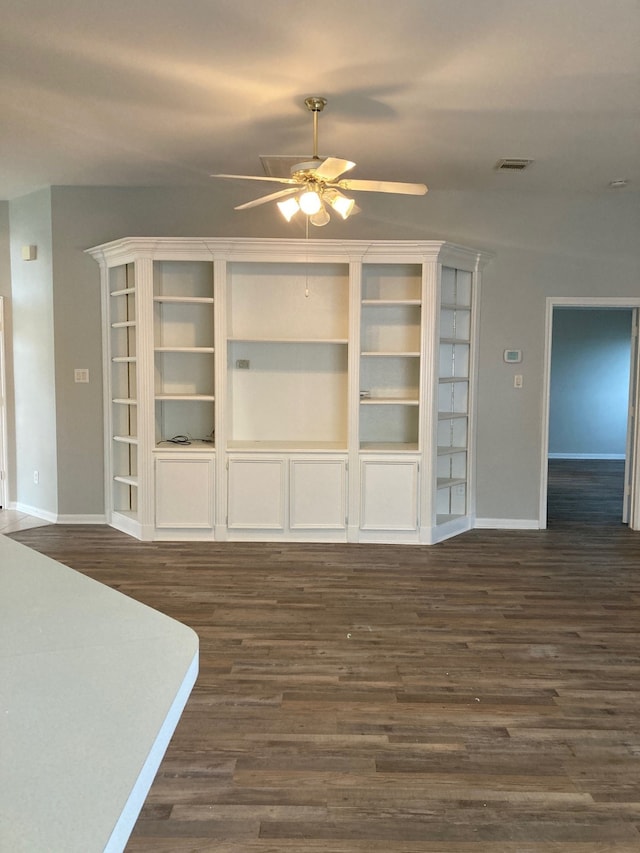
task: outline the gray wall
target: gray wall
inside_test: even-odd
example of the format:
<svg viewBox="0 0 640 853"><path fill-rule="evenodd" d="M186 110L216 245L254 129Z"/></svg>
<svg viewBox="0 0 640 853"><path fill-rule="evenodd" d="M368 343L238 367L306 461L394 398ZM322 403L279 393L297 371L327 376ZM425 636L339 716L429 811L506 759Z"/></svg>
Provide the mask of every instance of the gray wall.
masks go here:
<svg viewBox="0 0 640 853"><path fill-rule="evenodd" d="M424 198L367 195L360 215L315 231L314 237L356 239L445 239L493 251L496 257L485 270L481 306L478 401L477 478L477 515L482 518L532 520L538 517L541 458L545 301L547 296L640 296L640 251L637 247L640 219L637 196L628 193L570 196L499 192L431 192ZM55 329L55 359L59 512L63 514L91 514L103 512L102 429L100 358L99 276L96 263L82 252L85 248L123 236L223 236L304 237L299 227L285 224L270 205L236 213L233 205L250 197L250 192L221 181L203 188L52 188L51 195ZM73 386L73 367L89 367L92 381L88 386ZM517 367L503 364L504 348L523 349L523 363ZM524 374L524 388L513 389L513 372ZM31 461L19 460L21 477L30 473ZM44 364L39 386L54 381ZM13 226L13 207L24 208L25 201L11 202ZM12 232L12 245L24 239ZM18 454L26 456L29 450L21 444Z"/></svg>
<svg viewBox="0 0 640 853"><path fill-rule="evenodd" d="M549 455L559 457L624 457L626 449L627 418L628 410L632 311L620 309L585 309L555 308L553 319L553 337L550 390Z"/></svg>

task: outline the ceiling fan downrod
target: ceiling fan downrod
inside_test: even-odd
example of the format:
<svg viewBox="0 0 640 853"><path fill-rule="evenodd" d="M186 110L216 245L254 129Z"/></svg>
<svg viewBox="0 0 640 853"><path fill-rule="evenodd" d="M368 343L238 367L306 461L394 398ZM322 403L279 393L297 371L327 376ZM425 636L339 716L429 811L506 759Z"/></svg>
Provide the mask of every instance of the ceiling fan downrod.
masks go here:
<svg viewBox="0 0 640 853"><path fill-rule="evenodd" d="M315 96L310 96L305 99L305 103L309 111L311 111L313 115L313 149L312 160L320 160L318 152L318 115L324 108L327 103L326 98Z"/></svg>

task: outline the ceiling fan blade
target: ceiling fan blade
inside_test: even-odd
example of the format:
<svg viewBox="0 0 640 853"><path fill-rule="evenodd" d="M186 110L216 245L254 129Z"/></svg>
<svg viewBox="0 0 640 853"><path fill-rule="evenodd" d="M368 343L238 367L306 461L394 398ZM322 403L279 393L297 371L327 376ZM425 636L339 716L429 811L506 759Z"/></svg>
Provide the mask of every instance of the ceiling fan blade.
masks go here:
<svg viewBox="0 0 640 853"><path fill-rule="evenodd" d="M327 181L332 181L345 172L353 168L356 164L350 161L334 157L328 157L314 172L315 176Z"/></svg>
<svg viewBox="0 0 640 853"><path fill-rule="evenodd" d="M246 203L239 205L234 208L236 210L241 210L255 207L273 200L297 193L301 189L297 186L294 188L289 188L272 193L258 198Z"/></svg>
<svg viewBox="0 0 640 853"><path fill-rule="evenodd" d="M210 177L215 178L238 179L243 180L264 181L288 184L298 184L299 182L291 178L274 177L266 176L234 175L236 174L211 174Z"/></svg>
<svg viewBox="0 0 640 853"><path fill-rule="evenodd" d="M411 183L382 181L341 179L333 184L343 190L378 192L419 195L424 195L427 191L427 185Z"/></svg>

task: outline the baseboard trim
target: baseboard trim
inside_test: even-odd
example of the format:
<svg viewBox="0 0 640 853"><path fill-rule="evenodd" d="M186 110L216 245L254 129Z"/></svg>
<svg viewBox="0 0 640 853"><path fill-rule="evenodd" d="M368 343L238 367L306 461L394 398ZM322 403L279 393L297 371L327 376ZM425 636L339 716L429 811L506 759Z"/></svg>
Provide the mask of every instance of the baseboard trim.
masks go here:
<svg viewBox="0 0 640 853"><path fill-rule="evenodd" d="M593 454L578 453L574 454L570 453L549 453L547 458L554 460L625 460L625 454L605 454L601 453Z"/></svg>
<svg viewBox="0 0 640 853"><path fill-rule="evenodd" d="M11 508L26 514L46 521L55 524L58 519L57 513L50 512L38 507L34 507L20 502L15 502Z"/></svg>
<svg viewBox="0 0 640 853"><path fill-rule="evenodd" d="M474 528L478 529L533 530L540 530L540 523L538 519L516 519L494 518L475 518Z"/></svg>
<svg viewBox="0 0 640 853"><path fill-rule="evenodd" d="M12 509L43 520L53 524L75 524L82 525L107 524L105 514L86 515L76 514L59 514L51 512L19 502L11 502L8 508Z"/></svg>
<svg viewBox="0 0 640 853"><path fill-rule="evenodd" d="M64 514L57 517L57 524L96 525L102 525L106 524L106 517L104 514L88 515Z"/></svg>

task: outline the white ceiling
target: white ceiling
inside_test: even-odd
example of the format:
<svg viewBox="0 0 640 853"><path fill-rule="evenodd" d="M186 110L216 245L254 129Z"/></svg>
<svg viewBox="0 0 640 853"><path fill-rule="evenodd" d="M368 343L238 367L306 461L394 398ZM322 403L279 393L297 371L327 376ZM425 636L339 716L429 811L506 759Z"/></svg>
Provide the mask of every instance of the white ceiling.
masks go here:
<svg viewBox="0 0 640 853"><path fill-rule="evenodd" d="M534 191L610 192L609 181L628 179L624 193L640 191L640 3L636 0L328 0L316 4L293 0L0 0L0 198L11 199L47 185L208 185L211 171L262 174L260 154L311 154L311 117L304 105L306 95L324 95L330 102L320 118L320 152L356 160L353 178L426 182L431 189L517 188ZM498 173L493 166L503 157L535 160L524 174ZM244 182L237 189L238 203L263 193Z"/></svg>

